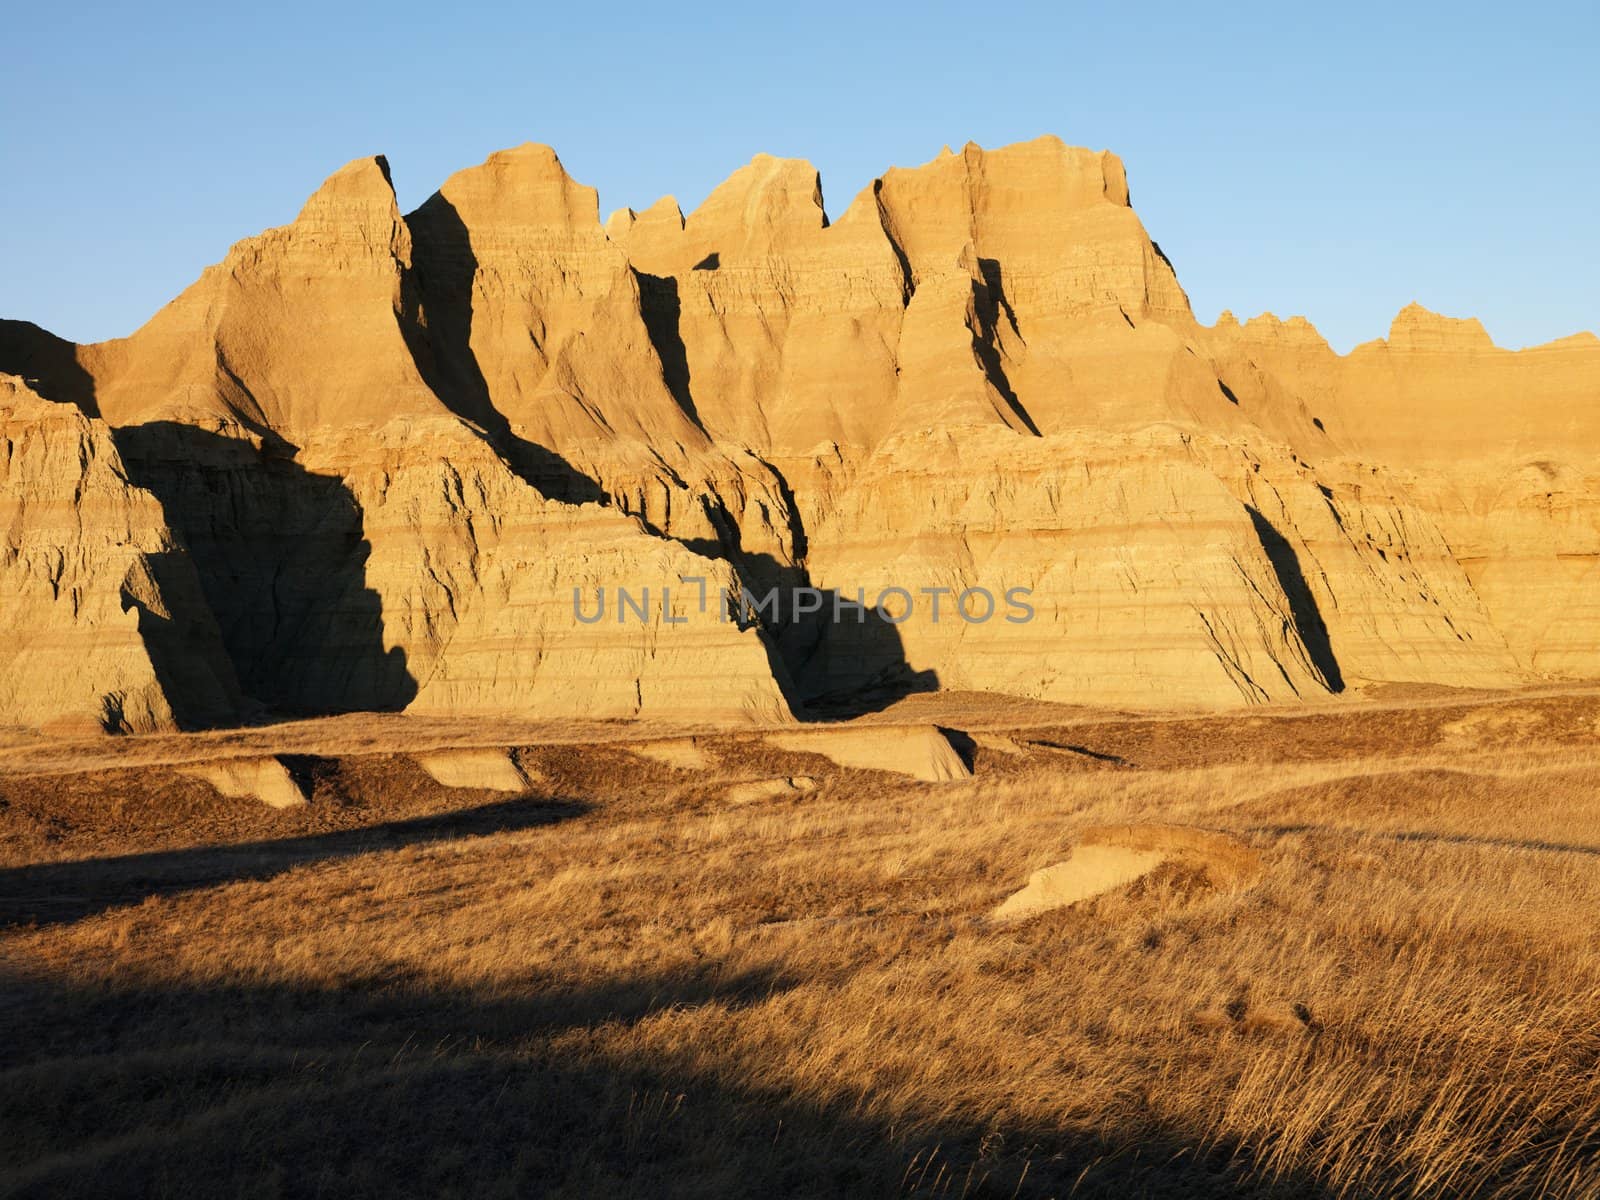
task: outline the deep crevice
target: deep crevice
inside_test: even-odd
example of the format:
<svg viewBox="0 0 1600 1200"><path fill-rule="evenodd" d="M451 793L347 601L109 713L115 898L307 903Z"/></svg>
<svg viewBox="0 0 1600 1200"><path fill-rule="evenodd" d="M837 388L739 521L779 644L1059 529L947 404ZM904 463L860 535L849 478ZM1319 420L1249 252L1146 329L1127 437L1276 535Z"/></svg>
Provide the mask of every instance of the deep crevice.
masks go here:
<svg viewBox="0 0 1600 1200"><path fill-rule="evenodd" d="M474 283L478 266L468 230L454 206L441 193L437 193L405 218L413 241L413 267L403 277L401 307L397 314L403 338L425 383L447 408L480 432L516 474L548 497L570 503L611 503L605 488L552 449L518 436L503 413L495 407L485 378L471 346Z"/></svg>
<svg viewBox="0 0 1600 1200"><path fill-rule="evenodd" d="M990 383L1000 395L1015 418L1034 436L1042 436L1040 431L1011 385L1005 370L999 348L999 318L1003 312L1015 330L1015 320L1004 292L1000 264L993 259L979 259L979 278L972 281L978 328L971 330L973 351L980 367Z"/></svg>
<svg viewBox="0 0 1600 1200"><path fill-rule="evenodd" d="M1331 692L1342 692L1345 686L1326 625L1303 573L1297 553L1287 539L1253 506L1246 504L1245 508L1289 606L1294 627L1314 666Z"/></svg>
<svg viewBox="0 0 1600 1200"><path fill-rule="evenodd" d="M882 198L883 179L874 179L873 190L876 209L880 224L886 239L900 267L902 278L902 305L909 305L916 288L915 277L908 257L892 231L890 215Z"/></svg>
<svg viewBox="0 0 1600 1200"><path fill-rule="evenodd" d="M642 317L652 345L661 363L663 379L672 397L682 411L702 432L707 432L695 405L690 384L691 377L686 348L681 332L682 309L678 280L672 276L657 276L633 269L639 288Z"/></svg>

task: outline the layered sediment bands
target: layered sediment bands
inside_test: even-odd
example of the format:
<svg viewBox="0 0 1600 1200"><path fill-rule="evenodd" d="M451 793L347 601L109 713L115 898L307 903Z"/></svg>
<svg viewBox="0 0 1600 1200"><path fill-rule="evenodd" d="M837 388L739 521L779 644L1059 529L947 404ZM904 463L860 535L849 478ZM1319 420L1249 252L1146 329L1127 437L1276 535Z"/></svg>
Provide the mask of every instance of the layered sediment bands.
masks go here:
<svg viewBox="0 0 1600 1200"><path fill-rule="evenodd" d="M1332 458L1314 466L1281 444L1224 442L1195 438L1188 445L1242 504L1273 567L1279 589L1289 602L1297 630L1325 680L1337 691L1343 685L1384 681L1441 682L1475 686L1505 686L1519 679L1518 663L1435 521L1388 472Z"/></svg>
<svg viewBox="0 0 1600 1200"><path fill-rule="evenodd" d="M1407 489L1422 509L1433 514L1487 613L1522 667L1542 677L1588 678L1600 670L1600 478L1592 456L1559 452L1551 456L1504 460L1418 470L1407 475Z"/></svg>
<svg viewBox="0 0 1600 1200"><path fill-rule="evenodd" d="M401 416L426 417L446 410L422 378L406 341L403 314L417 305L409 277L410 238L395 201L383 158L358 159L330 177L305 205L294 223L242 241L132 337L83 348L79 359L94 379L98 410L113 427L172 420L201 426L226 420L294 446L304 445L321 428L374 427Z"/></svg>
<svg viewBox="0 0 1600 1200"><path fill-rule="evenodd" d="M1595 400L1600 397L1600 339L1586 333L1516 352L1495 347L1478 321L1444 318L1413 303L1396 316L1388 338L1360 346L1341 359L1301 319L1282 323L1268 315L1246 323L1220 322L1216 334L1259 369L1281 397L1313 414L1341 451L1345 495L1369 497L1378 478L1404 501L1410 531L1425 520L1461 571L1482 619L1471 625L1472 610L1445 594L1436 597L1461 632L1480 644L1492 636L1505 644L1514 669L1540 677L1588 678L1600 671L1600 628L1592 568L1600 559L1600 482L1593 465L1600 446ZM1398 629L1386 638L1394 651L1428 651Z"/></svg>
<svg viewBox="0 0 1600 1200"><path fill-rule="evenodd" d="M549 500L521 479L484 446L443 427L421 437L416 429L394 428L358 447L326 446L307 459L315 467L321 455L343 464L345 484L361 509L372 548L364 573L384 616L384 642L401 650L415 693L407 699L409 711L629 717L671 714L689 719L787 721L791 715L761 632L719 619L718 590L736 591L738 584L728 563L700 556L671 539L646 534L637 519L614 509ZM623 591L638 607L621 609Z"/></svg>
<svg viewBox="0 0 1600 1200"><path fill-rule="evenodd" d="M1188 451L1185 435L1167 427L1130 433L1020 439L1004 430L956 437L940 430L898 439L882 448L812 532L812 579L853 599L863 587L869 602L896 585L917 592L910 618L892 628L896 646L861 644L885 637L879 622L833 626L801 678L816 691L836 691L883 676L899 655L923 685L1000 691L1042 698L1136 704L1166 701L1225 704L1290 698L1328 690L1329 682L1302 638L1293 609L1243 505ZM938 615L927 588L946 588ZM1032 617L1003 595L1017 588ZM968 589L984 589L967 597L966 618L955 607Z"/></svg>
<svg viewBox="0 0 1600 1200"><path fill-rule="evenodd" d="M826 512L810 527L811 580L850 599L898 585L920 593L910 618L886 631L879 622L837 625L796 671L802 687L822 694L898 677L917 686L991 689L1048 699L1145 704L1157 701L1220 704L1311 696L1381 679L1500 686L1519 679L1519 664L1435 521L1384 473L1333 459L1317 469L1269 438L1242 443L1164 424L1124 433L1082 431L1023 440L1001 433L933 433L891 441L832 492ZM953 613L954 597L969 587L987 589L999 604L990 621L965 621ZM1005 621L1001 593L1026 587L1034 615L1027 623ZM949 588L939 622L920 588ZM985 597L972 596L973 614L985 612Z"/></svg>
<svg viewBox="0 0 1600 1200"><path fill-rule="evenodd" d="M771 512L784 507L773 473L747 454L715 446L701 424L684 369L681 331L665 295L647 310L643 294L664 281L639 276L599 225L597 193L573 181L549 148L529 145L493 155L480 166L459 172L406 220L414 238L415 274L436 389L452 408L489 431L509 463L547 495L575 502L608 499L660 532L685 541L791 559L787 520L745 520L752 498ZM725 544L734 528L748 541Z"/></svg>
<svg viewBox="0 0 1600 1200"><path fill-rule="evenodd" d="M789 712L760 633L711 620L694 639L661 640L662 612L611 626L577 653L585 630L572 615L572 589L639 589L728 569L654 533L622 510L583 503L535 471L509 422L469 408L441 372L451 347L446 327L437 353L411 256L411 232L399 214L382 160L360 160L332 176L292 225L246 240L133 338L75 351L154 521L164 519L193 558L191 615L214 625L247 694L273 711L310 713L436 705L446 695L451 709L521 711L535 692L538 711L631 717L659 707L783 719ZM768 469L747 454L724 455L682 422L720 475L714 505L693 494L640 429L615 459L659 464L651 483L685 495L676 521L649 495L636 503L674 532L720 551L724 532L780 547L789 527ZM170 724L157 690L126 726ZM40 720L50 702L6 707L16 720ZM634 279L623 264L616 279L625 302ZM96 579L105 605L115 601L114 585ZM25 350L39 341L8 329ZM33 349L27 362L53 361Z"/></svg>
<svg viewBox="0 0 1600 1200"><path fill-rule="evenodd" d="M173 420L125 427L115 433L132 477L156 496L189 549L203 593L244 691L270 708L287 713L322 713L362 709L399 709L416 694L405 645L385 636L390 615L366 576L373 549L363 508L338 473L316 471L236 425L222 424L211 430Z"/></svg>
<svg viewBox="0 0 1600 1200"><path fill-rule="evenodd" d="M1304 319L1196 322L1172 267L1133 212L1121 161L1046 138L989 152L972 145L872 181L830 222L814 167L758 155L686 217L672 198L599 222L598 198L540 145L510 149L458 174L402 217L382 158L360 158L329 178L290 224L244 240L131 338L79 347L22 322L0 322L0 367L26 379L6 384L8 579L28 602L8 607L0 721L94 720L117 729L234 718L241 711L321 712L360 709L788 721L791 702L876 688L968 688L1120 706L1225 705L1312 698L1388 680L1479 686L1600 674L1599 339L1587 334L1516 353L1495 347L1481 326L1407 307L1384 339L1339 357ZM699 607L700 587L782 594L749 629ZM894 587L911 595L905 621L834 619L834 600L875 602ZM793 588L820 597L819 611L796 611ZM619 599L651 600L618 620Z"/></svg>
<svg viewBox="0 0 1600 1200"><path fill-rule="evenodd" d="M859 202L829 228L815 169L800 161L760 156L721 185L684 221L670 198L630 222L625 213L611 219L613 236L639 270L659 281L648 294L663 325L673 304L697 414L705 428L718 440L746 446L765 456L804 453L823 441L866 446L881 436L894 417L895 353L908 286L901 265L872 205Z"/></svg>
<svg viewBox="0 0 1600 1200"><path fill-rule="evenodd" d="M0 622L0 714L13 723L64 723L125 733L238 719L240 694L188 557L165 523L157 498L130 483L107 428L72 405L43 400L16 377L0 376Z"/></svg>

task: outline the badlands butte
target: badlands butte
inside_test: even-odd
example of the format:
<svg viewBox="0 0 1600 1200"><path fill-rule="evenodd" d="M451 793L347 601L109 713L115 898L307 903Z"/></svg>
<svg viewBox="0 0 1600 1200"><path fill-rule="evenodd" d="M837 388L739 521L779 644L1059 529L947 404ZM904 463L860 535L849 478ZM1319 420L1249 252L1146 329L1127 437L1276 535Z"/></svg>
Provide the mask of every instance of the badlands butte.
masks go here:
<svg viewBox="0 0 1600 1200"><path fill-rule="evenodd" d="M685 218L672 198L601 221L596 191L572 180L550 148L526 144L454 175L413 213L400 213L384 158L360 158L329 177L292 223L243 240L130 338L79 346L19 320L0 323L0 724L138 732L347 711L780 722L817 700L935 688L1143 708L1220 707L1315 699L1385 681L1479 687L1600 677L1600 341L1590 332L1516 352L1496 347L1479 324L1407 306L1383 338L1338 356L1304 319L1198 322L1171 265L1133 211L1121 161L1048 138L991 151L972 145L875 180L832 222L808 163L758 155ZM697 578L710 589L811 589L869 602L886 588L1029 589L1033 620L966 622L919 602L901 624L784 611L726 623L696 605ZM649 588L649 619L615 619L617 591ZM612 603L602 621L577 620L573 593Z"/></svg>

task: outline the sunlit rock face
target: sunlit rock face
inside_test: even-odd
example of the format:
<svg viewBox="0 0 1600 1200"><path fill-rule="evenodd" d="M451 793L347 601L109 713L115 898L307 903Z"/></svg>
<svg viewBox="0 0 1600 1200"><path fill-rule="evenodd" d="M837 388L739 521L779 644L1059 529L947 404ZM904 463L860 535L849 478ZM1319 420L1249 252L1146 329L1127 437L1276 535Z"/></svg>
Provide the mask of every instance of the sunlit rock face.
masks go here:
<svg viewBox="0 0 1600 1200"><path fill-rule="evenodd" d="M881 689L948 687L1135 707L1224 706L1312 698L1387 680L1483 686L1600 675L1600 470L1600 339L1587 334L1516 353L1495 347L1480 325L1406 307L1385 339L1337 356L1303 318L1196 321L1172 267L1134 213L1121 161L1048 138L988 152L972 145L875 180L829 221L817 172L803 161L757 156L685 217L672 199L600 222L598 198L541 145L506 150L452 176L412 214L401 214L382 158L358 159L329 178L291 224L245 240L129 339L77 347L17 321L0 324L0 397L8 641L0 653L0 723L84 722L130 730L225 722L264 712L412 711L786 722L796 703ZM721 595L779 596L753 613Z"/></svg>

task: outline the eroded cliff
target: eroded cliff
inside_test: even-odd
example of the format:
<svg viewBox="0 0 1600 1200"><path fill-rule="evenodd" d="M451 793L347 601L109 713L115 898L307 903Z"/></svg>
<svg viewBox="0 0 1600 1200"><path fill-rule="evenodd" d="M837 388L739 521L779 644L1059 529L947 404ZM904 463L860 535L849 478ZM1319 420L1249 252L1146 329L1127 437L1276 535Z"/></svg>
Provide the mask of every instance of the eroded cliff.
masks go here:
<svg viewBox="0 0 1600 1200"><path fill-rule="evenodd" d="M868 689L961 688L1120 706L1223 705L1314 697L1381 680L1481 685L1600 674L1600 607L1590 598L1599 550L1600 340L1588 334L1517 353L1495 348L1480 326L1408 307L1385 339L1338 357L1303 319L1197 322L1172 267L1133 212L1121 161L1046 138L989 152L972 145L875 180L830 222L814 168L760 155L685 217L672 199L600 222L598 199L540 145L507 150L453 176L415 212L402 216L382 158L359 159L330 177L291 224L243 241L131 338L79 347L16 321L0 326L6 459L8 641L0 677L0 721L40 724L66 716L129 729L235 720L241 712L376 709L784 721L795 703ZM775 589L779 603L727 620L716 597ZM43 661L62 664L50 689L28 686Z"/></svg>

